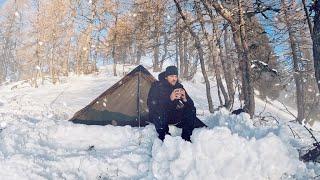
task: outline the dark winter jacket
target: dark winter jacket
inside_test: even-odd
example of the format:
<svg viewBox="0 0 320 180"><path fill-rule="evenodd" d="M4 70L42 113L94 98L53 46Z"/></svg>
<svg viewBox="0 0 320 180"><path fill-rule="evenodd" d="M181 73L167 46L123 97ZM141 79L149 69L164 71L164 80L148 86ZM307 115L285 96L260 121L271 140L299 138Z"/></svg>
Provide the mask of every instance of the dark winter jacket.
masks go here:
<svg viewBox="0 0 320 180"><path fill-rule="evenodd" d="M158 119L163 122L163 118L171 117L170 116L170 114L175 113L182 113L181 109L177 108L178 104L179 104L178 100L171 101L170 96L174 89L181 88L183 88L183 85L178 82L177 82L175 86L170 85L164 76L164 72L163 72L159 74L159 81L154 82L151 87L148 96L147 103L149 110L149 118L152 122ZM179 101L184 103L184 108L189 107L193 107L194 103L187 93L186 94L187 102ZM171 119L170 120L165 121L170 123Z"/></svg>

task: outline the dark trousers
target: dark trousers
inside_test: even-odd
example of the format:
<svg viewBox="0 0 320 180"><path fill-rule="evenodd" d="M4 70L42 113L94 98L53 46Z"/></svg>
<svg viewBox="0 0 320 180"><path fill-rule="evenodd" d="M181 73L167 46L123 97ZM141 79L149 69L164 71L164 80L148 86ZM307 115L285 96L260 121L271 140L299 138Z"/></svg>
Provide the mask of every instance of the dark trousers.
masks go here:
<svg viewBox="0 0 320 180"><path fill-rule="evenodd" d="M185 108L168 112L163 112L163 113L162 117L159 117L158 122L156 119L154 123L160 139L162 140L164 139L166 134L169 134L169 129L168 124L173 124L179 128L182 128L182 132L181 137L185 140L190 141L190 137L192 134L193 129L196 127L201 127L205 126L196 116L196 108L194 107L185 107ZM199 121L204 125L202 126L198 126L199 122Z"/></svg>

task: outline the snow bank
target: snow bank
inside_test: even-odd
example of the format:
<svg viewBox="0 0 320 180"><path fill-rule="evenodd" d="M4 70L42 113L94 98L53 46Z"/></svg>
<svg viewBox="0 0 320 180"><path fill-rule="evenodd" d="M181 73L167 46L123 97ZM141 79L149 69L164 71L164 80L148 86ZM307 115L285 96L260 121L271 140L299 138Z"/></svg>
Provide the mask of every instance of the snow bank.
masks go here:
<svg viewBox="0 0 320 180"><path fill-rule="evenodd" d="M202 130L194 132L192 139L193 143L182 142L180 137L167 137L163 144L157 140L154 144L152 153L153 157L152 169L154 176L158 179L279 179L286 174L293 175L300 171L306 169L305 165L297 159L298 155L296 150L288 148L278 137L271 133L265 137L258 140L254 138L250 139L246 139L235 134L231 134L229 129L223 127L212 129Z"/></svg>
<svg viewBox="0 0 320 180"><path fill-rule="evenodd" d="M192 139L192 143L185 142L179 137L166 136L164 143L157 139L153 145L152 158L152 171L155 178L160 179L276 179L292 177L306 177L308 173L305 164L298 160L298 151L273 133L274 128L266 129L259 134L260 131L249 123L249 118L244 114L240 116L229 115L223 110L209 118L216 124L223 124L227 126L217 126L211 129L198 129L193 132ZM215 119L220 116L219 120Z"/></svg>
<svg viewBox="0 0 320 180"><path fill-rule="evenodd" d="M98 179L96 178L139 179L149 177L149 165L151 157L151 152L152 144L156 136L153 125L141 129L133 128L128 126L124 127L104 126L90 126L74 124L64 121L56 121L48 119L44 119L40 121L21 118L13 116L5 116L7 124L0 134L0 176L4 179Z"/></svg>
<svg viewBox="0 0 320 180"><path fill-rule="evenodd" d="M153 125L141 128L106 126L91 126L75 124L65 121L49 119L44 117L40 120L9 114L3 114L3 129L0 134L0 176L5 179L97 179L101 178L114 179L277 179L291 177L313 177L314 173L306 168L305 164L298 160L298 152L283 139L284 135L279 136L275 134L275 128L266 129L264 133L253 126L246 115L237 116L229 115L227 111L222 110L208 117L209 127L194 130L191 143L182 140L177 128L171 127L170 131L175 131L173 136L167 136L164 142L159 140Z"/></svg>

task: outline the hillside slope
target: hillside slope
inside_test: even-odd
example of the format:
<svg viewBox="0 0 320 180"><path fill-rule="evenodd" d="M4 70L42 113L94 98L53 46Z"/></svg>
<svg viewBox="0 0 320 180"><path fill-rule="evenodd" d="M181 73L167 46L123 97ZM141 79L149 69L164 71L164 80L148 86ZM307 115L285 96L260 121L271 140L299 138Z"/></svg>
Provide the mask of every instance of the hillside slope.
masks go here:
<svg viewBox="0 0 320 180"><path fill-rule="evenodd" d="M257 119L251 121L246 113L238 116L232 115L226 110L222 109L213 114L208 114L205 93L205 86L201 81L201 75L197 74L193 82L182 82L190 95L194 100L200 117L210 128L195 129L191 138L193 143L183 141L180 137L180 129L171 126L172 137L168 135L163 143L158 139L153 124L143 128L104 126L90 126L75 124L66 121L76 112L121 78L112 76L110 67L101 68L101 73L95 75L81 76L73 76L63 79L60 85L45 84L36 89L20 82L0 87L0 124L1 128L0 139L0 176L6 179L147 179L279 179L301 179L312 178L318 175L320 170L319 165L311 163L307 164L299 161L297 149L311 143L309 136L300 125L288 122L293 118L282 110L281 104L277 102L266 103L257 99L257 114L263 111L262 115L276 117L279 124L271 117L263 121ZM294 138L291 129L299 134L299 138ZM215 107L218 107L218 99L214 98ZM216 98L214 82L212 92ZM239 106L237 101L235 107Z"/></svg>

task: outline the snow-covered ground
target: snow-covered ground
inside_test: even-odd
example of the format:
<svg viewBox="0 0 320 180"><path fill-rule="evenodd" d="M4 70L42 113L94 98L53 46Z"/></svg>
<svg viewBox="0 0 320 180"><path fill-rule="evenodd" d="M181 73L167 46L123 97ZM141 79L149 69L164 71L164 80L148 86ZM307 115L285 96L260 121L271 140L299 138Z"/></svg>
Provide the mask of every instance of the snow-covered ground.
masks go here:
<svg viewBox="0 0 320 180"><path fill-rule="evenodd" d="M299 162L298 149L312 142L311 138L301 126L295 123L289 122L292 118L278 101L266 103L256 98L257 113L268 118L261 120L250 120L247 114L236 116L223 109L213 114L208 113L204 86L200 73L190 82L182 82L190 95L194 100L200 117L209 127L194 130L191 143L182 140L180 136L181 131L177 128L170 127L171 136L167 136L163 143L158 138L153 125L141 128L106 126L89 126L78 124L73 124L67 121L77 111L83 107L121 78L112 76L111 67L101 68L101 73L95 75L81 76L74 76L64 79L57 85L45 84L36 89L21 82L0 86L0 139L0 179L211 179L311 179L320 174L320 167L316 164ZM213 102L218 106L218 99L214 82L212 86ZM240 106L237 101L235 107Z"/></svg>

